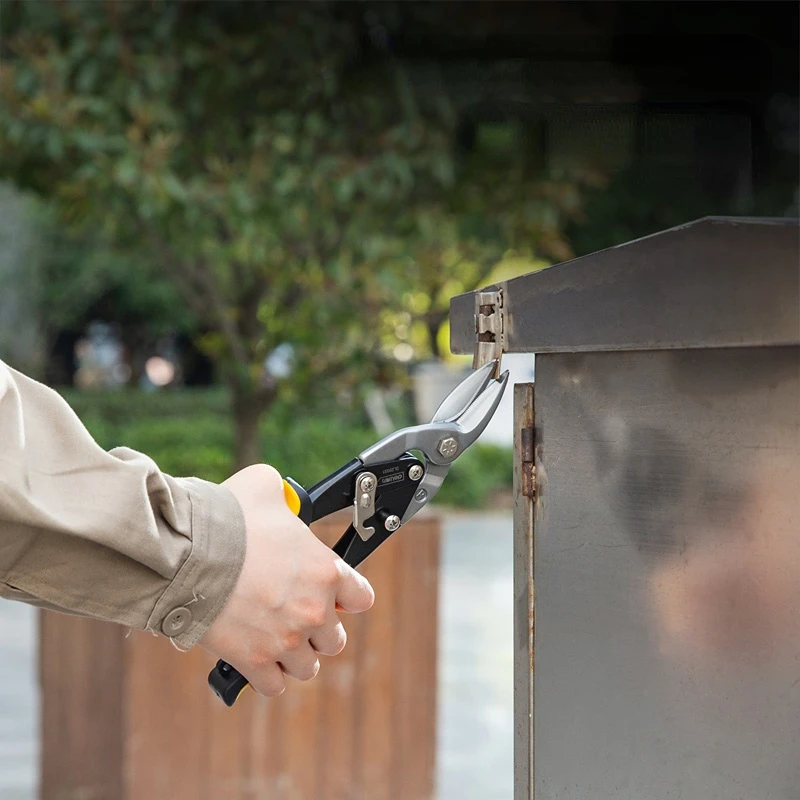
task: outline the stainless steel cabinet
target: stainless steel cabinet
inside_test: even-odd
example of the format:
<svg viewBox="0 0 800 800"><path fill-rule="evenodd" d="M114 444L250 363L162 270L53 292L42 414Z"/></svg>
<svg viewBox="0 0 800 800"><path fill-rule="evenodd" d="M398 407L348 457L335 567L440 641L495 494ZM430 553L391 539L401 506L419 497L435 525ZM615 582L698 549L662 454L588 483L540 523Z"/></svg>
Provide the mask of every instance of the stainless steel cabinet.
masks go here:
<svg viewBox="0 0 800 800"><path fill-rule="evenodd" d="M516 800L605 799L797 800L800 796L800 242L797 220L709 218L492 287L500 292L502 350L536 353L536 386L516 386L515 727ZM452 300L453 350L473 352L475 297L463 295Z"/></svg>

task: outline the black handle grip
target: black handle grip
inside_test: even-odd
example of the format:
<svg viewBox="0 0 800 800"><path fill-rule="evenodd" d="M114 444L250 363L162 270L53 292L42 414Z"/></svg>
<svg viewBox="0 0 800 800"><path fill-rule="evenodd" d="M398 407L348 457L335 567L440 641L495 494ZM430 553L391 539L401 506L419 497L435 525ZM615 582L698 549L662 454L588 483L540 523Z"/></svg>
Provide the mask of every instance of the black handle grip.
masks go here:
<svg viewBox="0 0 800 800"><path fill-rule="evenodd" d="M208 676L208 682L212 690L228 707L232 707L240 694L248 684L247 679L233 667L223 660L219 660Z"/></svg>

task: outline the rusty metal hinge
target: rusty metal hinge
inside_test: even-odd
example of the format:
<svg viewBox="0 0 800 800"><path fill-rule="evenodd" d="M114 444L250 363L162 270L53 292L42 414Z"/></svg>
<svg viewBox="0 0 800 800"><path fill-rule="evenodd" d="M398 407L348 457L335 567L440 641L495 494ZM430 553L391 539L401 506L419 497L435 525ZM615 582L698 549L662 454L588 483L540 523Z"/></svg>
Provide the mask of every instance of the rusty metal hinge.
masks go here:
<svg viewBox="0 0 800 800"><path fill-rule="evenodd" d="M503 353L504 337L503 296L502 290L475 292L475 325L476 339L473 363L473 368L477 369L493 360L499 361Z"/></svg>
<svg viewBox="0 0 800 800"><path fill-rule="evenodd" d="M521 477L521 489L523 496L530 498L535 499L536 495L535 439L535 428L531 426L522 429L520 439Z"/></svg>

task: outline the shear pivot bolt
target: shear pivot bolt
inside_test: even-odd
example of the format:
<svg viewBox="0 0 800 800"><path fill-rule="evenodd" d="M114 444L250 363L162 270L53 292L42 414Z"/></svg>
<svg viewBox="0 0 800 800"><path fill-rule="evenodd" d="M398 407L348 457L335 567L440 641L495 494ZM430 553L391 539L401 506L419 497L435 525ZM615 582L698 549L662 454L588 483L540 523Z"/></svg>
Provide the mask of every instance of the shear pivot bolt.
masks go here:
<svg viewBox="0 0 800 800"><path fill-rule="evenodd" d="M367 493L371 492L375 487L375 480L371 475L367 475L360 478L359 485L362 492Z"/></svg>
<svg viewBox="0 0 800 800"><path fill-rule="evenodd" d="M448 458L454 456L458 449L458 445L456 441L453 437L445 437L439 441L438 447L438 451L443 457Z"/></svg>
<svg viewBox="0 0 800 800"><path fill-rule="evenodd" d="M408 475L411 480L417 481L422 477L423 473L423 468L418 465L412 465L409 470Z"/></svg>
<svg viewBox="0 0 800 800"><path fill-rule="evenodd" d="M400 518L396 515L391 515L386 518L384 525L387 531L394 532L399 528L401 523Z"/></svg>

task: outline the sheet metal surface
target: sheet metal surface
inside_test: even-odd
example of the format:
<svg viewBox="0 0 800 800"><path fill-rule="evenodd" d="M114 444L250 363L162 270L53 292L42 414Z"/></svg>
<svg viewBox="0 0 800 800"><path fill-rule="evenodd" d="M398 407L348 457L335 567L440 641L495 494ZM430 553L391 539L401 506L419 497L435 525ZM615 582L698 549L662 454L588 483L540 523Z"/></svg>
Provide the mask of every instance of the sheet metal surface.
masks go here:
<svg viewBox="0 0 800 800"><path fill-rule="evenodd" d="M535 524L535 800L611 799L798 800L800 792L800 347L601 353L536 356L537 472L539 487ZM525 787L518 787L517 798L527 798Z"/></svg>
<svg viewBox="0 0 800 800"><path fill-rule="evenodd" d="M800 227L797 219L778 219L709 217L501 283L504 300L504 352L561 352L781 345L800 344ZM472 293L451 299L451 347L454 353L472 353L475 344L474 297Z"/></svg>

